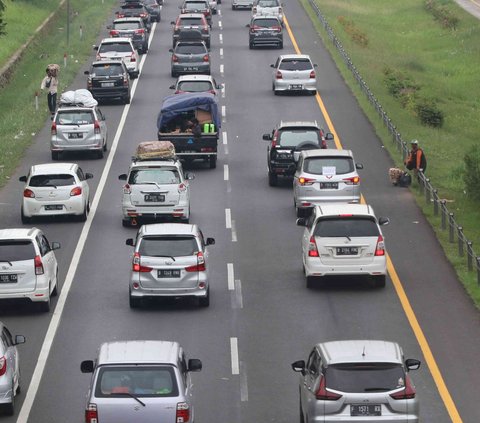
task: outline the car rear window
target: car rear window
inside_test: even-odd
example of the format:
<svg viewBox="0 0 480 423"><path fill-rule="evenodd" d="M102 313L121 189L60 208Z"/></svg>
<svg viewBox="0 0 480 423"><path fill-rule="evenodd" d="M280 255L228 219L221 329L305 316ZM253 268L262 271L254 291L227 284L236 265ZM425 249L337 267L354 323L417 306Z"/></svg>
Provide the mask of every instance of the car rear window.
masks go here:
<svg viewBox="0 0 480 423"><path fill-rule="evenodd" d="M95 391L95 397L111 397L126 398L126 394L131 394L137 397L174 397L178 396L178 388L173 368L166 366L133 366L117 367L109 366L107 367L101 367L99 371Z"/></svg>
<svg viewBox="0 0 480 423"><path fill-rule="evenodd" d="M285 59L281 61L279 68L281 70L309 70L313 69L313 67L309 59Z"/></svg>
<svg viewBox="0 0 480 423"><path fill-rule="evenodd" d="M177 168L149 168L147 169L135 169L131 171L129 178L128 183L133 185L136 184L176 184L180 183L180 178Z"/></svg>
<svg viewBox="0 0 480 423"><path fill-rule="evenodd" d="M117 22L119 23L114 23L114 29L117 30L134 30L140 28L141 28L141 24L138 22Z"/></svg>
<svg viewBox="0 0 480 423"><path fill-rule="evenodd" d="M184 8L187 10L203 10L207 9L207 7L206 3L200 2L187 2L189 3L185 3Z"/></svg>
<svg viewBox="0 0 480 423"><path fill-rule="evenodd" d="M93 66L92 68L92 72L91 73L95 74L97 76L112 76L121 75L123 72L123 68L120 63L116 64L107 64L101 65L101 64Z"/></svg>
<svg viewBox="0 0 480 423"><path fill-rule="evenodd" d="M353 216L351 217L344 217L322 218L317 221L314 232L314 236L323 237L362 237L379 236L379 230L375 221L369 217Z"/></svg>
<svg viewBox="0 0 480 423"><path fill-rule="evenodd" d="M179 26L199 26L203 25L203 20L200 18L192 18L188 17L190 18L180 18Z"/></svg>
<svg viewBox="0 0 480 423"><path fill-rule="evenodd" d="M28 260L33 259L36 255L34 246L30 240L0 240L0 262L10 262Z"/></svg>
<svg viewBox="0 0 480 423"><path fill-rule="evenodd" d="M56 123L59 125L86 125L94 123L94 119L93 112L89 111L58 111L56 119Z"/></svg>
<svg viewBox="0 0 480 423"><path fill-rule="evenodd" d="M328 388L344 392L354 393L375 392L385 392L405 387L405 374L403 369L400 364L380 363L354 363L352 364L331 365L326 369L325 374L326 385Z"/></svg>
<svg viewBox="0 0 480 423"><path fill-rule="evenodd" d="M208 81L187 81L183 82L179 82L178 89L183 91L192 92L205 92L213 89L212 84Z"/></svg>
<svg viewBox="0 0 480 423"><path fill-rule="evenodd" d="M335 168L335 172L337 175L341 175L353 172L354 168L353 160L348 157L334 157L331 156L327 157L317 157L305 158L304 163L303 170L308 173L319 175L323 175L323 169L326 167L331 168Z"/></svg>
<svg viewBox="0 0 480 423"><path fill-rule="evenodd" d="M29 186L34 187L45 187L50 186L48 187L69 186L75 184L75 179L73 175L67 174L50 174L48 175L35 175L30 178Z"/></svg>
<svg viewBox="0 0 480 423"><path fill-rule="evenodd" d="M98 51L100 53L116 52L125 53L132 52L132 46L128 43L124 42L126 43L117 42L117 43L102 43Z"/></svg>
<svg viewBox="0 0 480 423"><path fill-rule="evenodd" d="M175 53L180 54L206 54L207 52L206 48L204 45L198 44L191 44L187 45L183 44L177 44L177 46L175 50Z"/></svg>
<svg viewBox="0 0 480 423"><path fill-rule="evenodd" d="M132 3L130 4L125 4L121 6L121 9L125 10L134 11L138 10L139 13L143 11L144 8L143 5L135 4L136 3Z"/></svg>
<svg viewBox="0 0 480 423"><path fill-rule="evenodd" d="M259 0L257 4L258 6L263 7L279 7L279 5L277 1L273 0Z"/></svg>
<svg viewBox="0 0 480 423"><path fill-rule="evenodd" d="M172 257L191 256L198 252L198 246L196 240L193 236L147 236L142 238L140 243L138 252L143 256L156 257L170 256Z"/></svg>
<svg viewBox="0 0 480 423"><path fill-rule="evenodd" d="M263 19L257 19L253 20L252 25L265 28L277 27L281 25L277 19L265 19L261 18Z"/></svg>
<svg viewBox="0 0 480 423"><path fill-rule="evenodd" d="M279 145L283 147L297 147L300 143L309 142L319 144L320 140L318 130L307 130L296 129L292 130L281 130L279 134Z"/></svg>

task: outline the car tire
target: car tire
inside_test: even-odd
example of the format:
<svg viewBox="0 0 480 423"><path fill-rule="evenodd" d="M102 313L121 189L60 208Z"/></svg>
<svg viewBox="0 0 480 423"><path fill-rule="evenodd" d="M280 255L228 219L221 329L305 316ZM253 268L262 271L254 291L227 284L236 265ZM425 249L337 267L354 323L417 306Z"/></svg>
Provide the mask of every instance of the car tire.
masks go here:
<svg viewBox="0 0 480 423"><path fill-rule="evenodd" d="M307 276L306 279L306 283L307 289L311 289L315 287L316 283L314 282L316 282L315 278L311 276Z"/></svg>
<svg viewBox="0 0 480 423"><path fill-rule="evenodd" d="M249 43L249 49L254 49L254 44L253 43Z"/></svg>
<svg viewBox="0 0 480 423"><path fill-rule="evenodd" d="M51 305L51 297L49 294L48 300L40 303L39 304L40 311L47 313L50 311Z"/></svg>
<svg viewBox="0 0 480 423"><path fill-rule="evenodd" d="M100 150L96 151L96 155L95 153L97 159L102 159L104 157L104 153L103 146Z"/></svg>
<svg viewBox="0 0 480 423"><path fill-rule="evenodd" d="M12 416L14 415L15 407L15 394L13 394L12 399L13 400L9 403L4 404L4 414L8 416ZM12 381L12 387L13 385L13 379Z"/></svg>
<svg viewBox="0 0 480 423"><path fill-rule="evenodd" d="M61 154L57 151L51 151L51 159L55 161L58 160L59 160L59 154Z"/></svg>
<svg viewBox="0 0 480 423"><path fill-rule="evenodd" d="M282 42L278 44L278 49L283 49L283 42Z"/></svg>
<svg viewBox="0 0 480 423"><path fill-rule="evenodd" d="M130 220L126 219L122 219L122 226L125 227L130 227L131 225Z"/></svg>
<svg viewBox="0 0 480 423"><path fill-rule="evenodd" d="M202 307L209 307L210 303L210 299L209 288L207 291L207 295L204 297L200 297L199 300L199 306Z"/></svg>
<svg viewBox="0 0 480 423"><path fill-rule="evenodd" d="M21 220L23 224L27 224L31 223L32 219L33 218L25 216L24 212L23 211L23 207L21 210Z"/></svg>
<svg viewBox="0 0 480 423"><path fill-rule="evenodd" d="M275 174L269 171L268 174L268 178L269 186L277 186L278 184L278 176Z"/></svg>
<svg viewBox="0 0 480 423"><path fill-rule="evenodd" d="M217 156L216 155L214 156L210 156L209 161L209 165L210 169L215 169L216 167L217 160Z"/></svg>
<svg viewBox="0 0 480 423"><path fill-rule="evenodd" d="M141 299L133 297L130 293L129 295L129 307L132 309L139 308L141 305Z"/></svg>
<svg viewBox="0 0 480 423"><path fill-rule="evenodd" d="M232 10L235 10L236 8L233 4L232 6Z"/></svg>
<svg viewBox="0 0 480 423"><path fill-rule="evenodd" d="M380 288L384 288L386 285L386 275L377 275L379 276L375 276L375 287Z"/></svg>
<svg viewBox="0 0 480 423"><path fill-rule="evenodd" d="M211 46L211 41L208 41L206 44L206 46L209 50Z"/></svg>
<svg viewBox="0 0 480 423"><path fill-rule="evenodd" d="M316 96L317 92L317 90L312 90L314 91L311 91L312 96Z"/></svg>
<svg viewBox="0 0 480 423"><path fill-rule="evenodd" d="M107 150L107 141L106 138L103 146L103 152L106 152Z"/></svg>
<svg viewBox="0 0 480 423"><path fill-rule="evenodd" d="M123 100L124 104L130 104L131 100L131 97L129 93L127 96L125 96Z"/></svg>
<svg viewBox="0 0 480 423"><path fill-rule="evenodd" d="M177 73L173 71L171 71L171 76L175 78L177 77Z"/></svg>
<svg viewBox="0 0 480 423"><path fill-rule="evenodd" d="M78 216L78 220L81 222L85 222L87 219L89 210L89 206L88 202L87 202L84 207L84 209L82 213Z"/></svg>

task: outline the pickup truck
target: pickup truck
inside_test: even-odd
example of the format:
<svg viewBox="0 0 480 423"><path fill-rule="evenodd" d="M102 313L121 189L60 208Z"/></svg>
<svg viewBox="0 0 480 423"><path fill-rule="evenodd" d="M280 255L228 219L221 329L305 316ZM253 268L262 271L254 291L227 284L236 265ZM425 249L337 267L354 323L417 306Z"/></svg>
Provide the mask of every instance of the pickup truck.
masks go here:
<svg viewBox="0 0 480 423"><path fill-rule="evenodd" d="M218 104L215 95L208 93L182 93L169 96L164 99L160 112L157 119L158 141L169 141L173 143L177 157L183 160L188 164L197 159L208 162L210 168L216 168L219 132L221 121L218 109ZM201 128L201 134L195 136L191 129L192 123L196 118Z"/></svg>

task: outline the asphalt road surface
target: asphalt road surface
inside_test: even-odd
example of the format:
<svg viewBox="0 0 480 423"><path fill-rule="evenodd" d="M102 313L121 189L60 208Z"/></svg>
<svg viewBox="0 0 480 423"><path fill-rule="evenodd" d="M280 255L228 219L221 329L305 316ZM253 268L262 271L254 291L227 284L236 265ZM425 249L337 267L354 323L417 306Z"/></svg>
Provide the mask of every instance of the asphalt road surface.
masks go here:
<svg viewBox="0 0 480 423"><path fill-rule="evenodd" d="M101 342L125 339L159 339L180 341L190 358L202 358L203 371L193 375L197 423L243 423L264 422L287 423L298 421L298 376L291 371L290 362L305 358L316 342L338 339L382 339L400 342L407 357L419 358L424 365L412 375L421 401L421 421L439 423L451 421L473 423L480 421L477 402L480 373L477 358L480 347L480 316L462 288L428 225L408 190L391 186L386 175L391 161L321 43L302 7L295 1L286 3L286 15L301 52L310 54L317 65L318 89L330 117L323 116L315 96L273 96L270 65L280 53L294 53L293 43L285 32L285 50L266 49L248 50L249 11L232 11L228 1L218 7L222 13L214 17L212 40L213 76L226 87L220 94L223 118L218 167L212 171L202 164L192 166L197 178L192 183L192 222L198 223L206 236L215 236L216 244L210 248L212 272L210 308L203 309L187 303L154 303L141 310L130 310L128 303L128 282L132 250L124 244L126 238L134 236L135 229L121 227L121 182L116 177L127 170L130 157L139 141L156 139L156 117L163 97L171 93L170 64L171 22L179 12L177 4L170 0L164 5L162 21L156 26L131 105L103 105L110 131L108 159L95 160L79 154L62 158L66 161L74 161L95 175L91 185L96 192L91 214L86 224L66 221L37 221L50 240L63 244L58 253L62 289L51 313L42 314L26 306L1 306L0 317L15 334L24 334L28 342L20 347L23 386L14 418L2 417L2 422L59 423L82 422L90 376L79 373L80 361L94 357ZM300 241L302 228L296 226L290 181L272 189L267 183L266 156L267 143L260 138L280 120L313 119L335 130L343 147L354 150L356 160L366 167L361 171L363 195L379 216L390 216L391 224L383 229L392 263L386 289L373 289L351 280L319 289L307 290L301 267ZM1 227L19 227L22 184L17 179L33 164L50 162L49 125L48 121L10 182L0 193ZM72 88L84 88L84 67Z"/></svg>

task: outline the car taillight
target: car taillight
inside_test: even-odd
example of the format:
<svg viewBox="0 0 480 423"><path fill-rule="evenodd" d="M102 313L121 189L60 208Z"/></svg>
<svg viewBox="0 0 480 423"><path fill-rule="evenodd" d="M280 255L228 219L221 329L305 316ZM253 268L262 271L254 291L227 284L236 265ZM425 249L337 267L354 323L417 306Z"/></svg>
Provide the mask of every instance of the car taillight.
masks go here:
<svg viewBox="0 0 480 423"><path fill-rule="evenodd" d="M172 56L172 61L174 62L178 62L178 58L174 53Z"/></svg>
<svg viewBox="0 0 480 423"><path fill-rule="evenodd" d="M205 62L209 62L209 55L208 54L203 56L203 61Z"/></svg>
<svg viewBox="0 0 480 423"><path fill-rule="evenodd" d="M151 267L143 266L139 263L141 263L141 257L139 253L137 251L134 255L132 268L133 272L140 272L142 273L147 272L151 272L152 270L152 268Z"/></svg>
<svg viewBox="0 0 480 423"><path fill-rule="evenodd" d="M204 25L202 29L202 32L207 33L208 33L208 25Z"/></svg>
<svg viewBox="0 0 480 423"><path fill-rule="evenodd" d="M276 75L275 73L275 78L278 79L282 79L283 77L281 72L277 70Z"/></svg>
<svg viewBox="0 0 480 423"><path fill-rule="evenodd" d="M136 62L136 58L134 53L133 52L130 58L130 62Z"/></svg>
<svg viewBox="0 0 480 423"><path fill-rule="evenodd" d="M82 194L82 188L80 187L76 187L71 190L70 194L71 198L73 196L78 196Z"/></svg>
<svg viewBox="0 0 480 423"><path fill-rule="evenodd" d="M127 74L124 74L123 77L123 84L124 86L128 86L129 81L128 78Z"/></svg>
<svg viewBox="0 0 480 423"><path fill-rule="evenodd" d="M375 252L375 256L384 256L385 254L385 248L384 241L382 235L379 235L377 241L376 249Z"/></svg>
<svg viewBox="0 0 480 423"><path fill-rule="evenodd" d="M51 129L51 135L57 135L57 127L55 122L52 122Z"/></svg>
<svg viewBox="0 0 480 423"><path fill-rule="evenodd" d="M138 29L134 31L136 32L134 33L139 34L144 34L145 30L143 29Z"/></svg>
<svg viewBox="0 0 480 423"><path fill-rule="evenodd" d="M204 271L206 270L206 266L204 257L202 252L198 252L197 255L197 264L192 266L189 266L185 268L185 271L190 272L195 272Z"/></svg>
<svg viewBox="0 0 480 423"><path fill-rule="evenodd" d="M271 144L271 148L275 148L277 146L278 136L278 132L279 131L275 130L273 135Z"/></svg>
<svg viewBox="0 0 480 423"><path fill-rule="evenodd" d="M29 189L25 189L23 193L23 197L28 198L35 198L35 195L33 191Z"/></svg>
<svg viewBox="0 0 480 423"><path fill-rule="evenodd" d="M316 77L315 73L316 72L312 70L310 73L310 74L309 78L312 79L314 79Z"/></svg>
<svg viewBox="0 0 480 423"><path fill-rule="evenodd" d="M313 184L316 180L312 178L299 177L301 178L298 179L299 184L303 186L313 185Z"/></svg>
<svg viewBox="0 0 480 423"><path fill-rule="evenodd" d="M89 403L85 411L85 422L88 423L98 423L97 405L92 403Z"/></svg>
<svg viewBox="0 0 480 423"><path fill-rule="evenodd" d="M319 257L319 254L315 239L315 237L313 236L311 236L309 241L308 252L308 256L311 257Z"/></svg>
<svg viewBox="0 0 480 423"><path fill-rule="evenodd" d="M7 361L5 356L1 357L0 358L0 376L4 375L6 373L7 367Z"/></svg>
<svg viewBox="0 0 480 423"><path fill-rule="evenodd" d="M114 37L119 35L119 31L115 30L111 30L110 32L110 36Z"/></svg>
<svg viewBox="0 0 480 423"><path fill-rule="evenodd" d="M121 13L117 13L117 17L120 18L124 18L125 16L125 14Z"/></svg>
<svg viewBox="0 0 480 423"><path fill-rule="evenodd" d="M129 184L125 184L123 188L123 193L126 194L131 194L131 188Z"/></svg>
<svg viewBox="0 0 480 423"><path fill-rule="evenodd" d="M177 403L176 414L176 423L184 423L189 422L190 418L190 409L188 403L182 402L181 403Z"/></svg>
<svg viewBox="0 0 480 423"><path fill-rule="evenodd" d="M359 176L354 176L356 177L352 177L343 179L343 182L347 185L358 185L360 183L360 179Z"/></svg>
<svg viewBox="0 0 480 423"><path fill-rule="evenodd" d="M396 400L409 399L415 398L416 394L416 392L415 388L412 383L408 374L407 373L405 380L405 387L400 391L389 395L391 397Z"/></svg>
<svg viewBox="0 0 480 423"><path fill-rule="evenodd" d="M279 26L273 26L272 29L278 32L281 32L281 27Z"/></svg>
<svg viewBox="0 0 480 423"><path fill-rule="evenodd" d="M251 32L254 32L261 29L261 27L256 25L254 25L250 27Z"/></svg>
<svg viewBox="0 0 480 423"><path fill-rule="evenodd" d="M331 401L335 401L341 398L343 396L342 395L327 391L326 386L325 377L321 376L318 389L315 395L317 400Z"/></svg>
<svg viewBox="0 0 480 423"><path fill-rule="evenodd" d="M183 183L179 184L178 189L179 194L181 192L182 192L186 191L187 187L186 184Z"/></svg>
<svg viewBox="0 0 480 423"><path fill-rule="evenodd" d="M36 275L40 275L44 274L44 269L42 261L40 256L36 255L38 256L35 256L34 261L35 273Z"/></svg>
<svg viewBox="0 0 480 423"><path fill-rule="evenodd" d="M94 125L94 133L96 134L100 134L100 126L99 121L95 120Z"/></svg>
<svg viewBox="0 0 480 423"><path fill-rule="evenodd" d="M140 17L142 18L146 18L148 15L145 13L140 13Z"/></svg>
<svg viewBox="0 0 480 423"><path fill-rule="evenodd" d="M89 77L87 81L87 89L91 89L92 87L92 79Z"/></svg>

